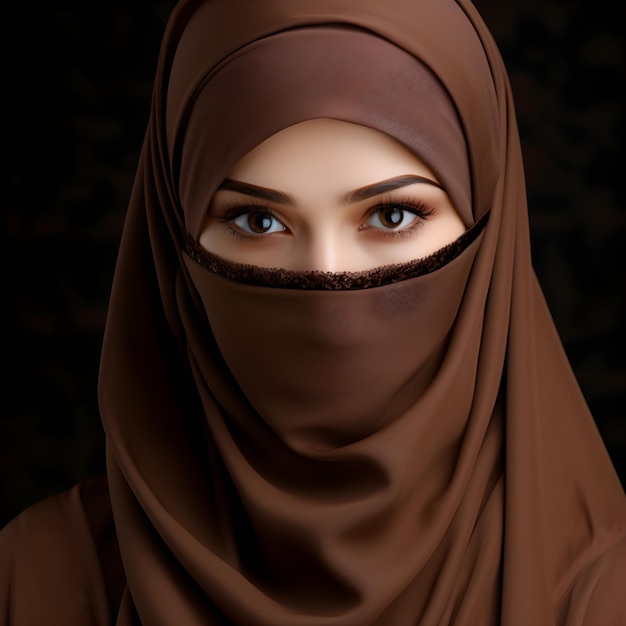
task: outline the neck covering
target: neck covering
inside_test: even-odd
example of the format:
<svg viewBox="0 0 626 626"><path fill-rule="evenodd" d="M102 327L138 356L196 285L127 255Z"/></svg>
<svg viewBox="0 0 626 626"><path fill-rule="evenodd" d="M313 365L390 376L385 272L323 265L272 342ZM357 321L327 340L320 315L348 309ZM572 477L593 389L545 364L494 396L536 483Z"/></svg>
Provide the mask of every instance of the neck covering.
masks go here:
<svg viewBox="0 0 626 626"><path fill-rule="evenodd" d="M581 570L625 535L626 508L622 491L570 369L532 270L522 163L509 84L497 49L471 3L448 0L337 0L187 1L179 3L168 24L158 65L151 116L123 235L104 339L99 395L106 436L109 490L127 583L117 624L243 624L252 626L462 624L553 624ZM338 289L282 282L283 275L260 281L238 268L217 271L195 246L211 195L232 166L259 142L288 125L316 117L333 117L383 130L418 154L442 181L469 230L461 240L407 276L406 267L386 268L383 282L369 287L370 275L340 276ZM582 623L581 608L570 623Z"/></svg>

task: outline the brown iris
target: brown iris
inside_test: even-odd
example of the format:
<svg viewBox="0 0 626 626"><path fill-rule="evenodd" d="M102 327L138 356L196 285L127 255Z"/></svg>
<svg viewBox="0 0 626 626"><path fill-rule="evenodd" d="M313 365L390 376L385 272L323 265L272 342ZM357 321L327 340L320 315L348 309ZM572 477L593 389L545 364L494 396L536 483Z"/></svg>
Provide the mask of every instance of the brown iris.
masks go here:
<svg viewBox="0 0 626 626"><path fill-rule="evenodd" d="M262 234L266 232L271 228L273 220L270 216L260 213L249 213L247 217L247 223L251 231L258 234Z"/></svg>
<svg viewBox="0 0 626 626"><path fill-rule="evenodd" d="M404 218L404 211L393 207L392 207L379 211L379 218L380 222L384 227L392 229L396 228L400 224L401 224Z"/></svg>

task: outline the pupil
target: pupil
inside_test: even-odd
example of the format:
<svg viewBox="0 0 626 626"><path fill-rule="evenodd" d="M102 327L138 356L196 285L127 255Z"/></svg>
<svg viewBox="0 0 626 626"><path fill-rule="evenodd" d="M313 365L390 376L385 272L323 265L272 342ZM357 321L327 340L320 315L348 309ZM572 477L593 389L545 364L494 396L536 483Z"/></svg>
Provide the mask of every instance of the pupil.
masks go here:
<svg viewBox="0 0 626 626"><path fill-rule="evenodd" d="M250 214L248 218L248 224L251 230L256 233L263 233L269 230L271 226L271 218L268 216L260 214Z"/></svg>
<svg viewBox="0 0 626 626"><path fill-rule="evenodd" d="M381 222L387 227L391 228L395 227L401 223L403 218L402 211L398 209L394 208L395 209L389 209L384 211L381 216Z"/></svg>

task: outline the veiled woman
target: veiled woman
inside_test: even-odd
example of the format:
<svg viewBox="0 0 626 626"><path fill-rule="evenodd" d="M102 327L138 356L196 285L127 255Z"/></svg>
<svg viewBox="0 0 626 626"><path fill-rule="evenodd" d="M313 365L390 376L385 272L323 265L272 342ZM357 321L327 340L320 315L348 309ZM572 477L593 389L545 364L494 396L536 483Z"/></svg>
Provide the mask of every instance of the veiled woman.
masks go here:
<svg viewBox="0 0 626 626"><path fill-rule="evenodd" d="M86 482L21 514L0 536L5 624L239 624L247 626L387 626L451 624L614 625L626 623L622 587L626 572L626 499L563 352L532 269L522 160L509 84L498 50L473 6L467 0L266 0L262 2L186 0L175 8L164 36L147 133L123 235L105 334L99 392L107 443L107 479Z"/></svg>

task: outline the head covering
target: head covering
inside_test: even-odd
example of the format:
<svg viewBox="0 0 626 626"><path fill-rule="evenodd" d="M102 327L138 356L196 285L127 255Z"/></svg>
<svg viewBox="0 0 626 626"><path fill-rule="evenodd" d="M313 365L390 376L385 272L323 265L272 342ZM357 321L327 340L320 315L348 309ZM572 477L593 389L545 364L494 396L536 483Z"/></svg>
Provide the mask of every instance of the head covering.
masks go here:
<svg viewBox="0 0 626 626"><path fill-rule="evenodd" d="M151 116L123 235L104 340L99 395L107 443L110 494L127 584L117 623L285 625L523 624L554 624L557 614L580 621L586 607L567 604L568 591L584 568L625 536L626 508L623 493L565 357L532 270L521 155L510 90L502 61L485 27L470 2L446 0L288 0L188 2L179 3L167 26L158 68ZM378 285L361 290L363 276L340 276L333 290L316 276L312 288L277 282L237 279L203 261L195 246L210 197L230 168L254 146L284 127L314 117L332 117L385 131L424 159L446 187L468 229L461 242L410 269L392 267Z"/></svg>

